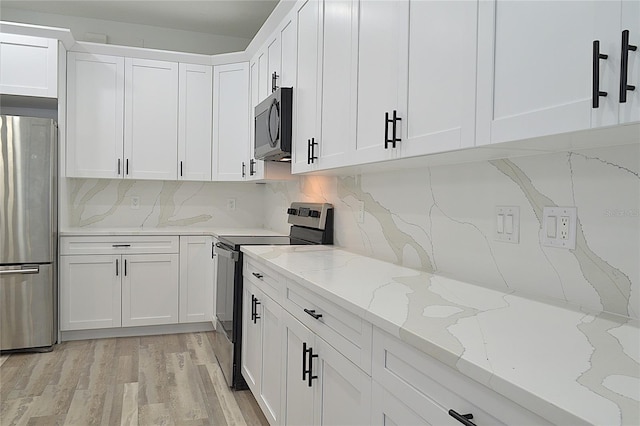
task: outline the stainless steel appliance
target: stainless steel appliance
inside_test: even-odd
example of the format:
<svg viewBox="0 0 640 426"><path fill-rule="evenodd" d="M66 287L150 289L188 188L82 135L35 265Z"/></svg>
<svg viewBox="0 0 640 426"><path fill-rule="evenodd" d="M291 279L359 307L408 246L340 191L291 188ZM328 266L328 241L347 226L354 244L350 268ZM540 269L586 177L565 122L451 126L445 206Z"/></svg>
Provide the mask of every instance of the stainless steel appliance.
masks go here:
<svg viewBox="0 0 640 426"><path fill-rule="evenodd" d="M47 119L0 115L0 154L0 350L32 349L37 350L50 350L55 342L57 329L56 288L57 222L56 167L57 125L53 120Z"/></svg>
<svg viewBox="0 0 640 426"><path fill-rule="evenodd" d="M278 161L290 159L291 155L292 123L292 88L276 88L274 92L257 106L255 108L255 117L254 121L255 129L255 158L270 161Z"/></svg>
<svg viewBox="0 0 640 426"><path fill-rule="evenodd" d="M247 389L247 385L241 373L242 310L243 277L242 273L243 257L241 250L242 245L293 245L316 244L333 244L333 205L325 203L293 203L287 211L288 223L292 224L289 236L221 236L215 247L217 258L216 312L217 322L216 326L217 334L214 345L214 350L227 384L235 390Z"/></svg>

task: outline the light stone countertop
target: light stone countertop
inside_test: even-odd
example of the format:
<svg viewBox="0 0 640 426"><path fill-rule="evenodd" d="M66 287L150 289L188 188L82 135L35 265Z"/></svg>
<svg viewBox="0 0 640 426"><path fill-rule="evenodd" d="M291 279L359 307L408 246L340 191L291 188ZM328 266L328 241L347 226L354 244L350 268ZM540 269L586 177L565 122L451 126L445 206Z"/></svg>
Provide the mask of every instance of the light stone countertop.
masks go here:
<svg viewBox="0 0 640 426"><path fill-rule="evenodd" d="M241 249L245 254L271 267L334 303L360 316L364 319L555 424L595 424L602 425L625 424L640 425L640 321L605 313L587 312L569 304L524 297L513 292L507 293L396 265L328 246L246 246Z"/></svg>
<svg viewBox="0 0 640 426"><path fill-rule="evenodd" d="M207 228L171 227L163 228L71 228L59 231L59 236L67 237L72 236L108 236L131 235L138 235L142 236L151 235L179 235L190 236L209 235L217 237L222 236L252 235L259 236L281 236L285 234L270 230L261 228L231 228L215 227Z"/></svg>

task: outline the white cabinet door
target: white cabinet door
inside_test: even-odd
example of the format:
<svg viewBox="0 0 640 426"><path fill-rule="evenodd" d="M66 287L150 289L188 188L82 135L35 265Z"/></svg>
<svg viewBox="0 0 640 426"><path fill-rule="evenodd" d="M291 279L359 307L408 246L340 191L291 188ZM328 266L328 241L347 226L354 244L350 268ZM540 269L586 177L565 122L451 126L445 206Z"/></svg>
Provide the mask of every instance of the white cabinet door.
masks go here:
<svg viewBox="0 0 640 426"><path fill-rule="evenodd" d="M310 161L312 144L321 144L322 82L322 2L315 0L302 1L296 11L297 30L296 81L294 88L294 124L292 146L292 172L296 173L310 171L317 167L317 161ZM318 145L313 145L317 158L318 150Z"/></svg>
<svg viewBox="0 0 640 426"><path fill-rule="evenodd" d="M353 163L365 163L390 159L399 156L400 149L393 149L390 143L385 144L385 134L391 130L385 120L385 113L390 114L395 110L402 111L406 102L406 89L402 86L406 79L407 67L409 7L409 1L359 1L359 8L358 84L357 136Z"/></svg>
<svg viewBox="0 0 640 426"><path fill-rule="evenodd" d="M259 381L259 398L262 403L264 413L270 424L279 424L281 420L281 405L283 392L281 368L282 358L282 320L283 308L263 293L259 298L256 310L259 316L257 320L261 325L262 334L261 363L261 377Z"/></svg>
<svg viewBox="0 0 640 426"><path fill-rule="evenodd" d="M60 256L60 327L61 331L121 327L121 277L123 273L121 256L117 255L86 255L82 256Z"/></svg>
<svg viewBox="0 0 640 426"><path fill-rule="evenodd" d="M264 49L258 54L257 61L259 75L258 90L258 96L260 102L265 99L271 93L270 88L268 56L268 52Z"/></svg>
<svg viewBox="0 0 640 426"><path fill-rule="evenodd" d="M358 2L350 0L333 0L324 2L322 57L322 83L321 140L316 140L319 144L316 151L319 157L319 167L325 169L349 164L356 135L357 92L358 30Z"/></svg>
<svg viewBox="0 0 640 426"><path fill-rule="evenodd" d="M608 59L598 61L600 91L608 91L608 97L599 97L599 106L593 115L594 126L617 123L617 95L618 87L615 83L616 70L619 66L620 34L616 29L620 24L620 1L518 1L498 0L479 3L478 38L477 145L529 138L592 128L592 100L593 40L599 40L601 53L609 55Z"/></svg>
<svg viewBox="0 0 640 426"><path fill-rule="evenodd" d="M58 98L57 84L58 68L58 40L43 38L0 33L0 93L4 94L53 98Z"/></svg>
<svg viewBox="0 0 640 426"><path fill-rule="evenodd" d="M67 59L67 118L66 176L71 177L100 178L115 178L122 177L124 173L123 142L124 98L124 58L103 55L69 52Z"/></svg>
<svg viewBox="0 0 640 426"><path fill-rule="evenodd" d="M227 181L241 181L248 172L248 160L249 156L248 149L250 143L249 132L249 64L245 62L214 67L214 117L213 170L214 180Z"/></svg>
<svg viewBox="0 0 640 426"><path fill-rule="evenodd" d="M242 303L243 303L242 324L242 374L253 393L256 398L259 398L260 381L262 364L261 360L262 356L262 337L261 322L255 318L256 308L255 301L256 295L261 299L261 293L247 280L244 281Z"/></svg>
<svg viewBox="0 0 640 426"><path fill-rule="evenodd" d="M295 87L296 81L296 63L297 51L296 47L297 43L297 23L295 18L295 14L291 13L282 23L280 29L280 74L279 85L282 87Z"/></svg>
<svg viewBox="0 0 640 426"><path fill-rule="evenodd" d="M125 130L124 134L125 176L136 179L153 179L176 180L177 176L178 90L178 64L170 62L125 58L125 78L127 82L125 89Z"/></svg>
<svg viewBox="0 0 640 426"><path fill-rule="evenodd" d="M627 56L628 60L627 69L627 85L635 86L635 90L626 90L626 102L619 104L619 122L622 124L640 121L640 2L636 0L622 0L622 22L621 31L628 31L629 45L636 46L636 50L629 50ZM618 35L622 40L622 32Z"/></svg>
<svg viewBox="0 0 640 426"><path fill-rule="evenodd" d="M178 132L178 180L211 181L211 176L212 118L213 94L212 66L198 65L179 63L179 109Z"/></svg>
<svg viewBox="0 0 640 426"><path fill-rule="evenodd" d="M315 404L315 425L371 425L371 378L359 368L321 338L316 336L313 348L314 352L318 352L318 357L313 361L314 373L319 378L314 383L316 393Z"/></svg>
<svg viewBox="0 0 640 426"><path fill-rule="evenodd" d="M153 255L137 255L123 256L122 299L122 326L140 326L178 323L178 276L179 254L155 254Z"/></svg>
<svg viewBox="0 0 640 426"><path fill-rule="evenodd" d="M313 379L312 386L309 386L307 355L304 350L313 346L314 334L286 311L283 314L283 349L284 377L286 390L285 407L282 423L288 425L309 425L314 424L314 390L313 385L318 379Z"/></svg>
<svg viewBox="0 0 640 426"><path fill-rule="evenodd" d="M402 157L408 157L458 149L474 146L475 130L476 56L478 2L474 0L458 1L410 1L408 65L407 81L400 88L406 91L406 109L400 108L402 121L397 123L397 135L402 141L398 142Z"/></svg>
<svg viewBox="0 0 640 426"><path fill-rule="evenodd" d="M372 380L372 406L371 425L376 426L393 426L412 425L416 426L421 425L430 425L430 423L423 419L410 409L396 397L376 382Z"/></svg>
<svg viewBox="0 0 640 426"><path fill-rule="evenodd" d="M212 319L213 305L213 273L214 263L212 253L212 237L206 236L180 236L180 245L179 316L179 323L210 321Z"/></svg>
<svg viewBox="0 0 640 426"><path fill-rule="evenodd" d="M274 84L276 88L281 86L281 38L279 32L267 42L267 77L268 83L267 92L267 96L273 92ZM275 81L274 78L274 73L275 75Z"/></svg>

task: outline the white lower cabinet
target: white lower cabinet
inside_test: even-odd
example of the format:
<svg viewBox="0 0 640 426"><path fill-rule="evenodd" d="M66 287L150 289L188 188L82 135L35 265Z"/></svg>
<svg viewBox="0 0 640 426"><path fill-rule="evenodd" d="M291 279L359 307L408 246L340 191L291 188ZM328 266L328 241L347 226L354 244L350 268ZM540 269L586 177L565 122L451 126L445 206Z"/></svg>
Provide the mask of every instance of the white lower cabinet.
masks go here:
<svg viewBox="0 0 640 426"><path fill-rule="evenodd" d="M285 409L283 419L285 425L369 425L371 412L371 378L359 368L321 338L316 335L286 311L283 316L285 339L284 362L285 366L286 386Z"/></svg>
<svg viewBox="0 0 640 426"><path fill-rule="evenodd" d="M121 272L120 267L121 255L73 255L71 256L61 256L60 267L60 327L62 331L88 329L121 327Z"/></svg>
<svg viewBox="0 0 640 426"><path fill-rule="evenodd" d="M243 290L243 318L242 369L243 375L270 424L280 424L280 419L282 395L281 378L281 329L282 307L258 289L252 284L245 280L245 286Z"/></svg>
<svg viewBox="0 0 640 426"><path fill-rule="evenodd" d="M178 324L179 278L178 236L116 236L102 237L80 236L76 237L61 237L60 245L60 330L65 331L171 324ZM192 261L195 271L200 267Z"/></svg>
<svg viewBox="0 0 640 426"><path fill-rule="evenodd" d="M179 323L213 321L214 315L213 309L214 289L214 269L215 265L213 253L213 238L209 236L180 236L180 272L179 281L180 285L179 296Z"/></svg>
<svg viewBox="0 0 640 426"><path fill-rule="evenodd" d="M141 326L167 324L174 324L178 322L178 272L179 256L175 254L155 254L151 255L141 255L123 256L122 305L122 326Z"/></svg>

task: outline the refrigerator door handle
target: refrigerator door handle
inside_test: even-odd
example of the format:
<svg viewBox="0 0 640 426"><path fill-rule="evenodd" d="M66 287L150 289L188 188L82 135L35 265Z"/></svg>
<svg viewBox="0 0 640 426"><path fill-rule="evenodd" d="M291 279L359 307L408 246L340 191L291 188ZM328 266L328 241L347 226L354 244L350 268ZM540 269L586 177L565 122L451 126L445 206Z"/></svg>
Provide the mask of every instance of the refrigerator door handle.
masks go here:
<svg viewBox="0 0 640 426"><path fill-rule="evenodd" d="M31 266L27 268L17 269L12 269L0 270L0 275L17 274L36 274L40 272L39 266Z"/></svg>

